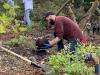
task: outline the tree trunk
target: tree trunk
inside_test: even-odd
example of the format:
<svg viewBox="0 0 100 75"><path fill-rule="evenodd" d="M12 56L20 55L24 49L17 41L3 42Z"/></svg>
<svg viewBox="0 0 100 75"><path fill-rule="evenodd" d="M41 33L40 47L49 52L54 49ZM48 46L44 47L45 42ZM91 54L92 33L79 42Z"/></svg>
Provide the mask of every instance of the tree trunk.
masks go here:
<svg viewBox="0 0 100 75"><path fill-rule="evenodd" d="M75 15L71 7L69 5L68 8L68 12L72 20L77 23Z"/></svg>
<svg viewBox="0 0 100 75"><path fill-rule="evenodd" d="M86 27L86 23L90 18L95 11L98 6L99 6L100 2L100 0L95 0L95 1L92 5L90 9L88 11L83 17L84 17L79 23L80 28L84 31L85 27Z"/></svg>

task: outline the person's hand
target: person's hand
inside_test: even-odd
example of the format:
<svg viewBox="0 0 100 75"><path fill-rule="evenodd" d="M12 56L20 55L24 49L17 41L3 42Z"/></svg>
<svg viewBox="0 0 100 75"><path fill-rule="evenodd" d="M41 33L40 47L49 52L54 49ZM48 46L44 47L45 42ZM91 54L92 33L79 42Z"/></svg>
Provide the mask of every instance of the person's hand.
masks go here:
<svg viewBox="0 0 100 75"><path fill-rule="evenodd" d="M36 43L37 49L48 49L52 47L49 41L47 40L41 44L40 42L42 41L37 41Z"/></svg>
<svg viewBox="0 0 100 75"><path fill-rule="evenodd" d="M45 43L43 48L46 49L48 49L52 47L52 46L49 41Z"/></svg>

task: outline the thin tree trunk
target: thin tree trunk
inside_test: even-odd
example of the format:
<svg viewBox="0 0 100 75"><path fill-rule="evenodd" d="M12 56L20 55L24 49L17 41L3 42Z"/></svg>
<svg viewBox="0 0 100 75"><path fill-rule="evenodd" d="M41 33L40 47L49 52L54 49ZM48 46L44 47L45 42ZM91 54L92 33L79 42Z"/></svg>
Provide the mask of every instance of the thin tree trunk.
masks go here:
<svg viewBox="0 0 100 75"><path fill-rule="evenodd" d="M59 14L63 9L69 2L71 0L67 0L57 12L56 15L60 15Z"/></svg>
<svg viewBox="0 0 100 75"><path fill-rule="evenodd" d="M72 20L77 23L75 15L71 7L69 5L68 8L68 12Z"/></svg>
<svg viewBox="0 0 100 75"><path fill-rule="evenodd" d="M79 23L81 30L82 28L83 32L86 26L86 22L90 19L92 15L95 11L98 6L99 6L100 2L100 0L95 0L95 1L92 5L90 9L88 11L83 17L84 17Z"/></svg>

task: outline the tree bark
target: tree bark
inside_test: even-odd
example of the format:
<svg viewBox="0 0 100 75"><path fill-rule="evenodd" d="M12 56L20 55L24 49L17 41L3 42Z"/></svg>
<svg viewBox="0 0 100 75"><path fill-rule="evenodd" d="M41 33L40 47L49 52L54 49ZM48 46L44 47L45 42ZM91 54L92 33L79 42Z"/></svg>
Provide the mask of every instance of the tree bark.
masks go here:
<svg viewBox="0 0 100 75"><path fill-rule="evenodd" d="M72 6L68 6L68 12L72 20L77 23L75 15L71 7Z"/></svg>
<svg viewBox="0 0 100 75"><path fill-rule="evenodd" d="M86 26L86 22L90 19L92 15L95 11L98 6L99 6L100 2L100 0L95 0L95 1L92 5L90 9L88 11L83 17L84 17L79 23L79 25L82 30L83 32Z"/></svg>

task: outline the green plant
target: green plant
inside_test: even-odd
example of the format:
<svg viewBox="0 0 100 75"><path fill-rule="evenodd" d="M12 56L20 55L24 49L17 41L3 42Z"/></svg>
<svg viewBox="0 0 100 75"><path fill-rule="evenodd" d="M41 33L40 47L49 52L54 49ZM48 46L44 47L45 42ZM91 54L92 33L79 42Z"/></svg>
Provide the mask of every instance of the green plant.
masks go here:
<svg viewBox="0 0 100 75"><path fill-rule="evenodd" d="M43 18L39 21L40 29L41 30L43 30L41 31L46 30L46 23L47 25L46 20L45 22Z"/></svg>
<svg viewBox="0 0 100 75"><path fill-rule="evenodd" d="M12 39L9 41L3 43L6 44L10 46L18 46L18 39L14 39L16 38Z"/></svg>
<svg viewBox="0 0 100 75"><path fill-rule="evenodd" d="M35 49L35 45L34 41L28 38L28 37L23 36L19 36L17 37L12 39L8 41L4 42L4 44L15 47L19 47L24 48L22 47L27 48L34 50Z"/></svg>
<svg viewBox="0 0 100 75"><path fill-rule="evenodd" d="M100 46L96 46L95 49L95 51L98 57L100 58Z"/></svg>
<svg viewBox="0 0 100 75"><path fill-rule="evenodd" d="M19 6L15 5L12 7L8 5L10 4L4 3L3 8L5 9L4 13L3 11L0 17L0 33L5 33L10 30L15 31L13 32L18 33L20 31L26 31L27 29L25 26L21 27L19 21L16 19L15 18L16 15L17 17L16 10L20 8ZM10 28L8 28L9 25Z"/></svg>
<svg viewBox="0 0 100 75"><path fill-rule="evenodd" d="M94 46L90 43L86 46L85 46L80 43L78 46L77 48L76 46L76 50L74 54L71 54L69 50L70 46L70 45L67 46L67 50L65 50L67 51L63 50L61 52L54 55L50 55L52 56L50 57L48 63L52 66L52 70L54 74L55 75L59 75L61 73L65 73L69 75L79 75L85 73L87 73L87 75L93 75L94 67L90 67L86 66L85 62L84 64L85 59L87 59L87 55L90 53L94 52L95 49L96 51L96 47Z"/></svg>

